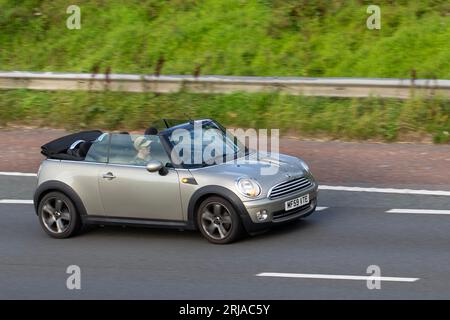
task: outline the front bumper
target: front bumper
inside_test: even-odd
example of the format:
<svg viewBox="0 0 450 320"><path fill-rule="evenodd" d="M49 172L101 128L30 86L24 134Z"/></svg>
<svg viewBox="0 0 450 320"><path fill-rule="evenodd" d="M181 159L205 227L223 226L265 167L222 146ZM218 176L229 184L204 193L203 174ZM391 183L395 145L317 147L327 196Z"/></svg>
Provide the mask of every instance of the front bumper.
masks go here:
<svg viewBox="0 0 450 320"><path fill-rule="evenodd" d="M286 223L311 214L315 209L317 205L317 199L318 187L316 183L312 183L314 184L309 188L296 193L292 193L284 197L272 200L268 198L243 202L244 205L248 214L243 216L243 222L247 232L252 233L260 231L278 225ZM292 210L285 211L285 202L305 195L309 194L310 201L309 204L303 206ZM266 210L268 215L267 219L263 221L259 221L257 218L257 213L263 210Z"/></svg>

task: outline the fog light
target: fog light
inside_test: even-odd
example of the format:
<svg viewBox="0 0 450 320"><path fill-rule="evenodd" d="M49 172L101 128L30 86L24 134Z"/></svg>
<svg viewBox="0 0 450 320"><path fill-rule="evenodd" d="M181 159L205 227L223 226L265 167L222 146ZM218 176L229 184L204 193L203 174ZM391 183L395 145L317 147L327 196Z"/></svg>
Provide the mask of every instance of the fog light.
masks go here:
<svg viewBox="0 0 450 320"><path fill-rule="evenodd" d="M265 221L268 217L268 215L267 210L261 210L256 213L256 217L258 221Z"/></svg>

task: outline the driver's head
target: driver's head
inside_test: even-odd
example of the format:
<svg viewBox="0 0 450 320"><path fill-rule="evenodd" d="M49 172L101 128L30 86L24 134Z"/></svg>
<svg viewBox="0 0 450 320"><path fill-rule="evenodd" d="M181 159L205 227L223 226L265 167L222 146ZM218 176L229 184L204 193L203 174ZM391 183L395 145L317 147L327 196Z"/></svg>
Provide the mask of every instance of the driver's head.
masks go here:
<svg viewBox="0 0 450 320"><path fill-rule="evenodd" d="M134 142L134 146L137 151L141 153L145 153L147 154L150 152L150 148L151 140L150 140L145 137L141 136L140 136L136 138Z"/></svg>

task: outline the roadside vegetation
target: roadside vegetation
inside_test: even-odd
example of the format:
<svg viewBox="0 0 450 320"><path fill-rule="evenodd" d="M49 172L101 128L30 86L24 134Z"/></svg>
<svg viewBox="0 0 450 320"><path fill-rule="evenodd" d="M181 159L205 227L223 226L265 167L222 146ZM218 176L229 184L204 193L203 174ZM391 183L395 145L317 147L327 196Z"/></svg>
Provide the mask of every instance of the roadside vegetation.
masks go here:
<svg viewBox="0 0 450 320"><path fill-rule="evenodd" d="M109 70L116 73L208 74L257 76L384 77L450 78L450 2L446 0L380 0L376 1L356 0L167 0L89 0L0 0L0 70L64 71L87 72ZM66 29L67 6L77 4L81 10L81 30ZM367 6L377 4L381 9L381 30L368 30L366 23L368 17Z"/></svg>
<svg viewBox="0 0 450 320"><path fill-rule="evenodd" d="M422 141L440 143L450 142L450 102L444 98L400 100L372 98L364 99L354 99L293 96L274 93L260 94L239 93L222 95L185 93L167 94L107 92L52 92L21 90L0 91L0 126L19 125L63 128L71 130L90 128L98 128L112 130L140 130L146 128L152 122L161 118L214 118L229 127L252 128L279 128L282 135L303 138L313 138L355 140L369 140L390 142L397 141Z"/></svg>
<svg viewBox="0 0 450 320"><path fill-rule="evenodd" d="M111 1L97 0L0 0L0 70L60 71L65 72L111 73L270 76L434 78L450 79L450 2L446 0L380 0L375 3L381 7L381 30L367 30L367 8L374 1L358 0L147 0ZM21 90L0 90L0 126L17 124L77 129L97 127L105 129L142 129L158 117L213 117L228 126L267 128L280 128L285 135L313 138L389 141L431 141L444 144L450 141L450 101L437 97L429 100L418 98L406 101L391 99L345 99L292 96L276 94L243 94L216 95L180 93L163 95L102 92L44 92ZM81 8L81 30L66 29L67 7L74 4Z"/></svg>

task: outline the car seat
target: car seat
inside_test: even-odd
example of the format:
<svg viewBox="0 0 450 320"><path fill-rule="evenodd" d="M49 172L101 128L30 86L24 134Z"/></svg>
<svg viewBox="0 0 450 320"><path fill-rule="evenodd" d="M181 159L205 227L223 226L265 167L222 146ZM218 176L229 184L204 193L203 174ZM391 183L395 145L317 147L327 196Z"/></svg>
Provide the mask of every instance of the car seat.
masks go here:
<svg viewBox="0 0 450 320"><path fill-rule="evenodd" d="M81 143L77 151L77 156L83 159L85 158L89 150L92 145L92 142L90 141L85 142Z"/></svg>

